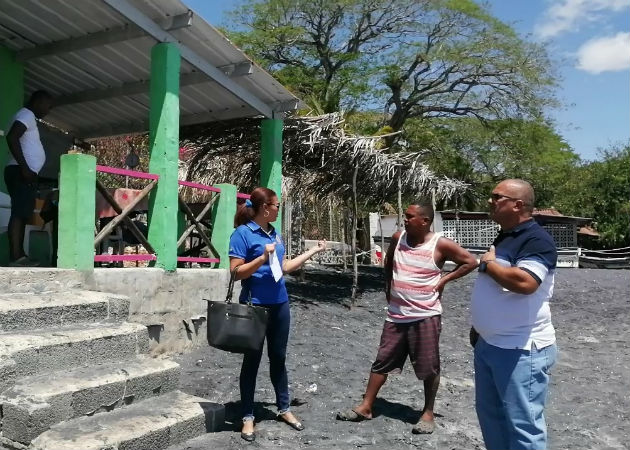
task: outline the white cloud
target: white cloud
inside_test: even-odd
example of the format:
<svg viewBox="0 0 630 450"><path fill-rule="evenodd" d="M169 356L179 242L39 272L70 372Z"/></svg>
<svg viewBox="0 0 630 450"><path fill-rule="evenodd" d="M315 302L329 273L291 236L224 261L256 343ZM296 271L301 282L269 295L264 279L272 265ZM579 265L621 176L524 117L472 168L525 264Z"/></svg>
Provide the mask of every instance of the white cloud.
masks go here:
<svg viewBox="0 0 630 450"><path fill-rule="evenodd" d="M550 38L567 31L576 31L583 22L593 22L603 19L604 13L610 11L617 12L630 7L630 2L627 0L552 0L554 3L546 10L543 20L537 24L534 31L537 36L543 39Z"/></svg>
<svg viewBox="0 0 630 450"><path fill-rule="evenodd" d="M577 68L595 74L607 71L617 71L630 69L630 33L620 32L613 36L592 39L583 44L577 52L578 61Z"/></svg>

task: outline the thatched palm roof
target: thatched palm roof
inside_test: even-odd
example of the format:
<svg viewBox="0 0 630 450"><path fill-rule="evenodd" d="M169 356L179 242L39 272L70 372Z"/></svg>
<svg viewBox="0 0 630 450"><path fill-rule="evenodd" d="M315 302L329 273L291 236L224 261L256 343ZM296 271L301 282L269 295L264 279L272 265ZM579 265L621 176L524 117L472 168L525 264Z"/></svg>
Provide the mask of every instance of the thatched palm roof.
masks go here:
<svg viewBox="0 0 630 450"><path fill-rule="evenodd" d="M437 176L422 162L423 152L388 153L381 148L384 140L382 136L369 137L351 136L344 131L342 115L336 113L313 117L285 118L283 134L283 174L286 180L282 191L290 191L292 195L315 196L319 197L332 195L347 199L351 197L353 168L358 164L357 189L359 201L378 205L395 198L398 184L397 173L400 167L403 196L425 195L434 192L437 199L448 198L468 188L464 182ZM181 144L186 150L185 160L180 163L180 177L205 184L230 183L238 186L239 191L248 192L258 185L260 177L260 119L239 119L226 122L212 123L187 127L181 132Z"/></svg>

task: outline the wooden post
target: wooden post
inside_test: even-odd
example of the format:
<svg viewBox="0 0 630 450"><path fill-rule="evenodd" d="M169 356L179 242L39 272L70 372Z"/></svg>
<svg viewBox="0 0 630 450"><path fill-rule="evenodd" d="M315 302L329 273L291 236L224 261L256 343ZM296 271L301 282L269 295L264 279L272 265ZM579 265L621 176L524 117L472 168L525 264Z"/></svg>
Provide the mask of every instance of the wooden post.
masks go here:
<svg viewBox="0 0 630 450"><path fill-rule="evenodd" d="M434 215L435 214L436 206L436 196L435 189L432 189L431 192L431 197L432 207L434 211ZM435 220L431 225L430 230L435 232L436 231L435 224Z"/></svg>
<svg viewBox="0 0 630 450"><path fill-rule="evenodd" d="M284 219L285 223L285 229L286 229L284 237L286 248L286 254L289 258L293 256L292 247L292 213L293 209L292 204L292 198L288 194L285 200L285 215Z"/></svg>
<svg viewBox="0 0 630 450"><path fill-rule="evenodd" d="M333 235L333 214L332 199L329 197L328 201L329 205L329 241L333 241L334 240Z"/></svg>
<svg viewBox="0 0 630 450"><path fill-rule="evenodd" d="M356 184L358 171L358 164L355 164L352 181L353 207L352 234L352 239L351 239L353 263L353 279L351 297L352 305L356 304L356 296L358 285L358 265L356 248L357 246L356 238L357 230L358 210L357 201L357 188Z"/></svg>
<svg viewBox="0 0 630 450"><path fill-rule="evenodd" d="M342 256L343 272L345 273L347 270L347 260L346 255L347 257L346 248L346 229L345 216L342 210L342 214L340 214L341 234Z"/></svg>
<svg viewBox="0 0 630 450"><path fill-rule="evenodd" d="M381 239L381 267L384 267L384 258L385 254L384 241L384 234L382 224L382 216L379 212L379 223Z"/></svg>
<svg viewBox="0 0 630 450"><path fill-rule="evenodd" d="M402 210L401 187L401 168L399 165L397 168L397 200L398 216L398 220L397 229L400 231L403 227Z"/></svg>

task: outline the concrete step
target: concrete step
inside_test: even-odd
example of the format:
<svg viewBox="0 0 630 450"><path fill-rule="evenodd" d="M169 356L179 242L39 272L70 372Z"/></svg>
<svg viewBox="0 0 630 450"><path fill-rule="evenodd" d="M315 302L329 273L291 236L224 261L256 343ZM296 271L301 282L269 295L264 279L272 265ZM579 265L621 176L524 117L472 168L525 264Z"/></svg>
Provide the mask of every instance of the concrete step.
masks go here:
<svg viewBox="0 0 630 450"><path fill-rule="evenodd" d="M2 435L11 440L26 444L55 424L81 416L104 412L148 398L175 390L179 383L179 365L172 361L155 359L143 355L131 359L60 371L53 373L22 378L0 395L0 403L2 410Z"/></svg>
<svg viewBox="0 0 630 450"><path fill-rule="evenodd" d="M110 450L114 449L139 450L160 450L185 441L210 431L216 431L224 422L224 406L177 391L161 395L108 413L74 419L54 426L33 440L29 448L33 450Z"/></svg>
<svg viewBox="0 0 630 450"><path fill-rule="evenodd" d="M135 355L148 352L148 334L145 326L133 323L105 323L79 324L33 330L24 330L0 333L0 392L13 385L17 379L27 376L48 373L59 370L99 363L112 360L126 359Z"/></svg>
<svg viewBox="0 0 630 450"><path fill-rule="evenodd" d="M124 321L129 315L129 299L121 295L82 290L71 290L63 292L22 293L0 293L0 331L31 329L84 322L105 321Z"/></svg>
<svg viewBox="0 0 630 450"><path fill-rule="evenodd" d="M19 268L3 267L0 271L0 292L32 292L37 293L47 291L63 291L80 288L84 283L86 276L85 272L69 269L47 268Z"/></svg>

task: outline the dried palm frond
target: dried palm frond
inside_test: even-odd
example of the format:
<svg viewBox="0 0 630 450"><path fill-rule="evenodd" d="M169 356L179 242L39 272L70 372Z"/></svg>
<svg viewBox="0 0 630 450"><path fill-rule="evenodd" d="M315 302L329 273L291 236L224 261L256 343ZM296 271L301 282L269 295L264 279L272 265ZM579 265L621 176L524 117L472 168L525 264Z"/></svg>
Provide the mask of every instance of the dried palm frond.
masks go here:
<svg viewBox="0 0 630 450"><path fill-rule="evenodd" d="M352 174L358 165L357 189L359 201L380 204L395 197L398 187L398 172L400 171L402 195L415 196L433 193L437 199L448 198L467 189L467 185L461 181L437 176L422 162L425 152L408 152L388 153L382 147L385 136L352 136L344 131L342 114L333 113L314 117L299 117L285 119L283 131L283 173L285 180L282 191L301 196L335 196L347 199L351 196ZM188 127L182 130L182 146L187 149L188 159L180 163L180 178L207 184L228 183L237 185L239 191L248 192L258 185L260 177L260 119L239 119L226 122L205 124ZM197 192L186 193L196 199L202 194Z"/></svg>

